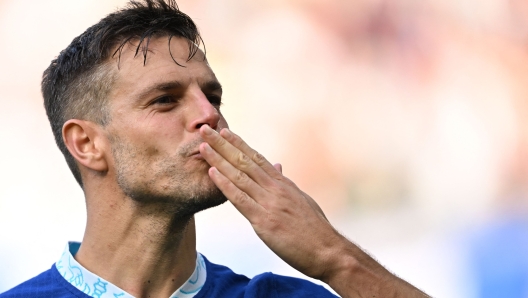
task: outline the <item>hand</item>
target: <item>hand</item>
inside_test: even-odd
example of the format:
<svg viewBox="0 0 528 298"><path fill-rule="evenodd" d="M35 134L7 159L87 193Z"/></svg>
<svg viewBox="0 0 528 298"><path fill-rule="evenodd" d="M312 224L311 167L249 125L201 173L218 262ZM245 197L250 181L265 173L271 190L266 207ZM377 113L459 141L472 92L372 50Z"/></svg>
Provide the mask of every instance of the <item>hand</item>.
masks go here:
<svg viewBox="0 0 528 298"><path fill-rule="evenodd" d="M204 124L200 129L200 133L205 142L200 145L200 153L211 166L208 173L212 180L228 199L249 221L257 234L270 249L287 263L306 275L324 281L343 297L430 297L405 281L393 275L357 246L338 233L330 224L315 201L302 191L291 181L283 175L280 164L272 165L260 154L251 148L239 137L227 129L217 132Z"/></svg>
<svg viewBox="0 0 528 298"><path fill-rule="evenodd" d="M261 155L250 147L239 137L225 128L219 133L204 125L199 132L206 143L201 144L200 149L201 154L211 166L209 173L211 178L228 199L249 221L257 234L269 248L290 265L308 276L324 280L325 275L333 253L337 253L338 243L344 240L342 236L334 230L315 201L302 191L291 181L281 174L281 164L272 165Z"/></svg>

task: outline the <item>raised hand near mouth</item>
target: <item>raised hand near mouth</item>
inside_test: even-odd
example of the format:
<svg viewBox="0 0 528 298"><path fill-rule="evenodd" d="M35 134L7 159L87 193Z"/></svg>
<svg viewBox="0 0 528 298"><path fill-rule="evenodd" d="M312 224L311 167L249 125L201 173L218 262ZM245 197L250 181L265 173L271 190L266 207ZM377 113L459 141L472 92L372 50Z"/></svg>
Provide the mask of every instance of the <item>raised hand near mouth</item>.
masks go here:
<svg viewBox="0 0 528 298"><path fill-rule="evenodd" d="M266 245L287 263L308 276L321 280L329 285L343 297L429 297L401 279L393 275L358 247L336 231L326 218L323 212L314 200L296 186L293 182L283 175L280 164L273 165L260 154L249 146L238 136L227 129L223 129L218 133L205 124L200 129L201 136L205 142L200 145L200 153L211 166L208 173L212 180L239 212L248 219L256 233Z"/></svg>

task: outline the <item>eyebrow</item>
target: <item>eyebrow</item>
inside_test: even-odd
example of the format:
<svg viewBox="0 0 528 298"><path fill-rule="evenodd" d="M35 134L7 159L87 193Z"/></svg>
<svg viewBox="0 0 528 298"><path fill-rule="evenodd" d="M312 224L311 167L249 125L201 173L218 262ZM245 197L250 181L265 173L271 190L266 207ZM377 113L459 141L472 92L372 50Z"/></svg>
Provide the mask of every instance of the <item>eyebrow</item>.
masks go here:
<svg viewBox="0 0 528 298"><path fill-rule="evenodd" d="M166 82L157 84L146 88L142 91L140 93L136 98L137 100L141 100L145 98L151 93L155 91L167 91L177 89L182 87L181 83L177 81L172 81L170 82Z"/></svg>
<svg viewBox="0 0 528 298"><path fill-rule="evenodd" d="M136 98L139 100L146 98L151 93L157 91L168 91L177 89L182 88L183 84L178 81L172 81L168 82L165 82L150 86L144 89ZM210 92L222 92L222 86L218 81L214 80L209 80L204 82L199 82L200 87L203 91Z"/></svg>
<svg viewBox="0 0 528 298"><path fill-rule="evenodd" d="M199 83L200 86L202 90L210 92L215 91L223 92L222 91L222 87L220 83L216 80L209 80L203 83Z"/></svg>

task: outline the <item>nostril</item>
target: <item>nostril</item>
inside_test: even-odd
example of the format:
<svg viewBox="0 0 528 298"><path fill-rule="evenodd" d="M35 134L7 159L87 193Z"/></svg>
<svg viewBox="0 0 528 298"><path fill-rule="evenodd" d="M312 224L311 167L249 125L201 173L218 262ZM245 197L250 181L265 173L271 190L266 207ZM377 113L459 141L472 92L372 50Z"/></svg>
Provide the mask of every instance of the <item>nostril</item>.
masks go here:
<svg viewBox="0 0 528 298"><path fill-rule="evenodd" d="M219 121L215 121L217 122L212 123L214 122L209 123L207 122L201 122L197 124L195 128L199 130L203 125L207 125L211 127L213 130L217 130L216 129L218 125Z"/></svg>

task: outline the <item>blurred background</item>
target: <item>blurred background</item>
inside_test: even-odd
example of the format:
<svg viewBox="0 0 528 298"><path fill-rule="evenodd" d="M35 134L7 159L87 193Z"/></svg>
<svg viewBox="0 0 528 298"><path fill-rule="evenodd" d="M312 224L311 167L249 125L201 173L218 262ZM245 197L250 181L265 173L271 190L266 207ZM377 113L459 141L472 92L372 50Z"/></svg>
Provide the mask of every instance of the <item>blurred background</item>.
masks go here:
<svg viewBox="0 0 528 298"><path fill-rule="evenodd" d="M435 297L528 297L528 2L523 0L456 1L452 0L287 0L179 0L180 8L197 22L205 42L208 58L225 90L223 111L232 129L273 162L282 162L285 174L316 199L336 228L379 260L389 270ZM124 5L125 0L32 0L28 1L0 0L0 293L48 268L58 259L67 240L81 241L86 219L83 196L54 142L40 96L40 78L44 69L72 39L107 14ZM287 275L302 276L275 256L258 239L245 219L228 203L198 215L198 249L213 262L230 266L236 272L250 276L267 271Z"/></svg>

